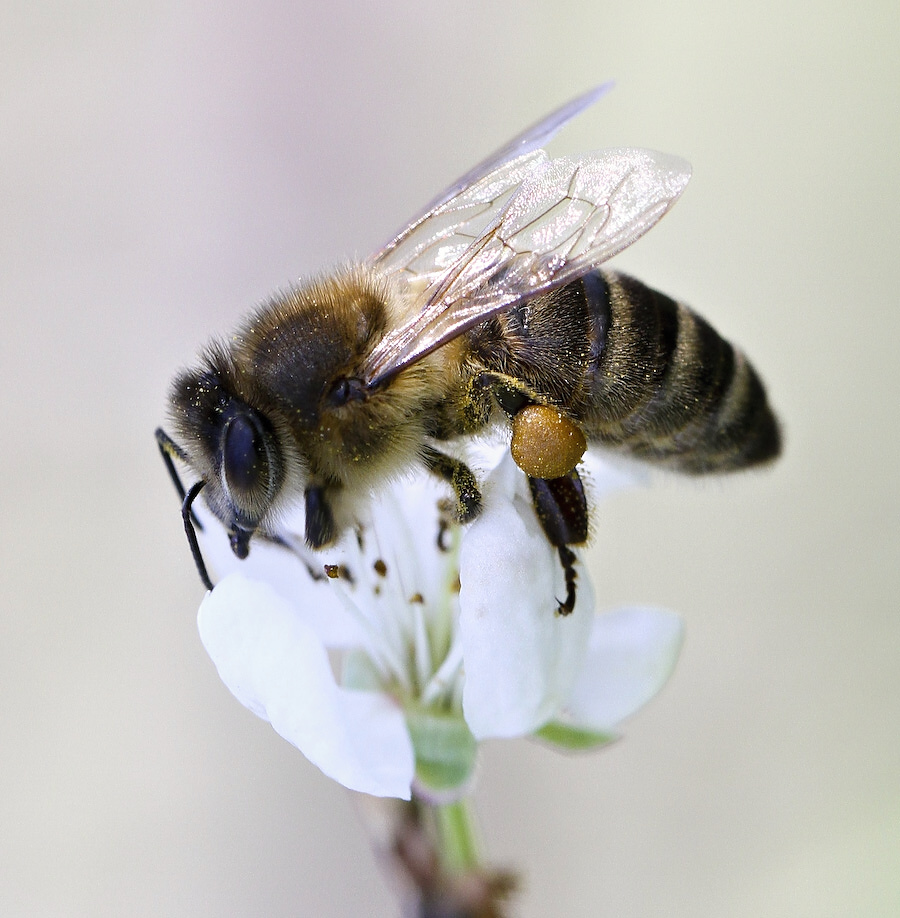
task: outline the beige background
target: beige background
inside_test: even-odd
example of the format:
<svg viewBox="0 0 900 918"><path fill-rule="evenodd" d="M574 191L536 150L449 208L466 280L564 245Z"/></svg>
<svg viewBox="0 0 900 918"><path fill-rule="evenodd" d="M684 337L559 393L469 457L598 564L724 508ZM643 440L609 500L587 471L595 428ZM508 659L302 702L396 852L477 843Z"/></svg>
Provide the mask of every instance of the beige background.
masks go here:
<svg viewBox="0 0 900 918"><path fill-rule="evenodd" d="M694 305L752 354L786 423L787 456L771 473L700 485L668 479L603 506L592 556L600 605L647 601L684 612L689 632L682 663L664 696L629 725L627 740L601 755L567 758L522 741L484 749L478 795L487 843L497 861L525 869L520 916L894 916L900 913L900 507L897 488L900 193L900 7L892 0L677 4L574 3L162 3L3 3L0 12L0 373L2 445L0 579L0 914L15 916L333 916L395 913L346 794L229 697L201 649L193 618L202 593L183 541L176 501L152 442L171 373L275 286L374 248L442 186L522 127L585 87L615 77L617 90L554 143L559 153L612 145L648 146L688 157L695 177L674 213L616 263Z"/></svg>

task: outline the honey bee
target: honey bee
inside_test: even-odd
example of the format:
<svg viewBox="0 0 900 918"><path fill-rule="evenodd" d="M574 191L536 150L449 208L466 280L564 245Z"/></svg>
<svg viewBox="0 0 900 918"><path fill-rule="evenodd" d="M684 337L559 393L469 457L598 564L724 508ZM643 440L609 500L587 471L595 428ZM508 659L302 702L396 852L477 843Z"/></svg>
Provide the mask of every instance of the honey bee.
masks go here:
<svg viewBox="0 0 900 918"><path fill-rule="evenodd" d="M643 150L615 149L552 160L541 146L608 89L603 85L570 102L518 136L453 184L371 258L278 294L249 317L228 342L209 345L197 368L181 373L172 386L170 406L175 438L158 429L156 440L183 501L181 514L203 584L212 587L194 532L193 502L199 493L228 531L233 552L243 559L255 534L278 541L278 517L288 504L303 499L306 540L313 549L329 545L352 523L354 505L380 483L418 464L450 483L461 523L473 520L482 508L478 479L465 463L446 451L448 441L508 423L513 457L527 475L537 515L564 568L568 593L557 611L568 614L575 605L574 552L588 537L588 505L577 467L588 443L690 474L730 471L772 460L780 451L779 427L759 377L746 358L689 308L629 277L596 267L640 237L668 211L686 186L691 168L679 158ZM185 462L198 480L186 491L174 462Z"/></svg>

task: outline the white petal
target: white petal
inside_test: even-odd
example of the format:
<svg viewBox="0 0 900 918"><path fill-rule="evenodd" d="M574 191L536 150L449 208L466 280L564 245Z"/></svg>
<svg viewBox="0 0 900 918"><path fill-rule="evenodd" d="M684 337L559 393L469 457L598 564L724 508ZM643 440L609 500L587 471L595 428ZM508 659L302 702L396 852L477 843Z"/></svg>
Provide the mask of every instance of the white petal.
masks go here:
<svg viewBox="0 0 900 918"><path fill-rule="evenodd" d="M570 700L562 714L566 721L582 727L600 731L610 730L649 701L663 686L674 668L683 640L683 625L679 616L668 611L646 608L630 608L594 617L587 656Z"/></svg>
<svg viewBox="0 0 900 918"><path fill-rule="evenodd" d="M556 615L557 600L566 594L558 553L549 543L534 513L524 476L507 457L485 482L485 510L464 535L460 563L460 623L465 672L463 707L466 719L476 739L528 735L552 717L570 696L585 653L592 619L593 597L589 582L580 564L576 608L569 616Z"/></svg>
<svg viewBox="0 0 900 918"><path fill-rule="evenodd" d="M649 477L648 467L628 458L605 453L589 448L578 468L588 493L588 498L592 507L608 496L619 491L647 484Z"/></svg>
<svg viewBox="0 0 900 918"><path fill-rule="evenodd" d="M413 749L401 709L383 694L342 689L336 682L324 647L312 628L298 617L294 608L269 586L235 573L223 579L203 601L197 618L201 638L224 683L243 705L270 722L276 731L295 746L321 770L350 789L374 795L409 798L414 769Z"/></svg>
<svg viewBox="0 0 900 918"><path fill-rule="evenodd" d="M336 648L365 646L366 638L358 623L348 613L326 579L314 579L310 572L323 575L325 564L342 562L343 556L339 549L326 552L315 552L305 548L303 557L288 548L268 543L258 536L252 540L248 557L239 561L230 549L227 535L220 522L204 509L200 513L204 529L199 535L205 560L214 578L225 578L232 572L237 572L249 579L268 583L287 601L294 606L297 614L312 627L326 647Z"/></svg>

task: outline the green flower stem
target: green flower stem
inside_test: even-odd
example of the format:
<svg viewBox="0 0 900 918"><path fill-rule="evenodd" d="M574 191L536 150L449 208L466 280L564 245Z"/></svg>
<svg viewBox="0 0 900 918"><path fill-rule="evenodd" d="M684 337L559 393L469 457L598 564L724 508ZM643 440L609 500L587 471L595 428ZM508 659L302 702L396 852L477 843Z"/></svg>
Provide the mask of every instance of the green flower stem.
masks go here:
<svg viewBox="0 0 900 918"><path fill-rule="evenodd" d="M468 800L464 798L452 803L435 805L430 808L434 822L436 851L442 867L449 874L458 874L476 870L479 866L481 851L474 814Z"/></svg>

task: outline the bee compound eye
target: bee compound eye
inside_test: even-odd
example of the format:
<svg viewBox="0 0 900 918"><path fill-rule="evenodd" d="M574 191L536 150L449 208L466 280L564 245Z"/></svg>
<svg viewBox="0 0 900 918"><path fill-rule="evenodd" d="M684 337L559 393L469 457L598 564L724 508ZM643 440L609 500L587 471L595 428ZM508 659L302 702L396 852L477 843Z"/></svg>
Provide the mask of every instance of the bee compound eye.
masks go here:
<svg viewBox="0 0 900 918"><path fill-rule="evenodd" d="M245 414L237 414L226 423L223 439L223 465L225 481L230 495L245 504L254 498L258 499L268 491L270 480L270 468L264 433L255 418Z"/></svg>

